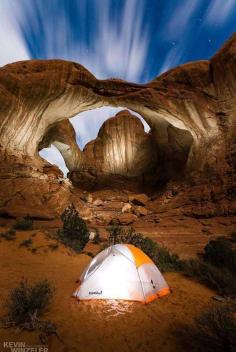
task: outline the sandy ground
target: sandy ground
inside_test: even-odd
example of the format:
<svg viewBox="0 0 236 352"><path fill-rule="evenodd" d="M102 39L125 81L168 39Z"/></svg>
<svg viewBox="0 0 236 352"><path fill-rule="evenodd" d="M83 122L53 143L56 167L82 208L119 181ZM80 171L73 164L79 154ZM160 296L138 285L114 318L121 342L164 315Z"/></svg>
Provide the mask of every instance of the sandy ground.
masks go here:
<svg viewBox="0 0 236 352"><path fill-rule="evenodd" d="M91 258L84 254L77 255L72 253L64 247L60 246L54 250L49 246L56 242L46 237L43 232L34 230L26 232L18 231L14 241L0 240L0 261L1 265L0 276L0 289L1 315L5 310L5 300L10 289L15 287L23 277L32 282L48 278L56 288L55 296L49 310L44 316L57 324L59 333L64 343L59 342L56 337L49 337L49 351L58 352L62 351L103 352L110 352L163 351L174 352L183 351L180 342L174 332L180 323L191 321L191 319L208 305L214 292L195 282L191 281L176 273L166 273L165 277L172 290L172 295L145 305L138 303L113 301L109 302L101 301L79 302L70 296L77 286L76 281ZM9 329L0 329L0 351L10 351L3 348L3 341L22 341L32 345L39 343L37 334ZM18 246L22 241L32 237L33 247L37 249L36 253L32 253L30 249ZM99 250L99 246L94 246L93 250ZM6 231L2 227L0 231Z"/></svg>

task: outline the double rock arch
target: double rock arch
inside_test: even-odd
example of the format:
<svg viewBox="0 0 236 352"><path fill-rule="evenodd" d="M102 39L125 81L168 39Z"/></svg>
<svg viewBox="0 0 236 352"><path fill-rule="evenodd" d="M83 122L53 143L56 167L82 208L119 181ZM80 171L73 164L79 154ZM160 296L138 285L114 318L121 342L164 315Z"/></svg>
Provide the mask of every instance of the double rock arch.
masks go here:
<svg viewBox="0 0 236 352"><path fill-rule="evenodd" d="M98 80L84 67L76 63L60 60L30 60L7 65L0 69L0 143L3 148L12 152L16 151L33 157L38 155L38 149L47 145L50 141L54 141L61 152L70 170L78 169L82 162L81 152L78 148L68 119L84 111L104 106L125 107L139 113L150 126L159 152L165 157L167 148L170 128L175 136L176 141L189 143L189 135L192 140L191 148L187 162L186 173L202 175L208 169L212 169L214 174L219 172L219 161L225 163L229 139L233 141L235 130L235 110L233 102L235 98L236 73L235 66L236 40L234 35L219 52L209 61L200 61L183 65L171 70L150 82L144 85L131 83L116 79Z"/></svg>

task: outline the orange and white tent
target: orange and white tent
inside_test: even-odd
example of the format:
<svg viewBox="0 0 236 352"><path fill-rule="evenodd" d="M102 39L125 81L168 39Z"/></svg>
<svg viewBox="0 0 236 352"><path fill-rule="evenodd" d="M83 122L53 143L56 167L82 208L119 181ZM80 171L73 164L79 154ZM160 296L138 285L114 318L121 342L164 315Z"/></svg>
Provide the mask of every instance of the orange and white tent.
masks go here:
<svg viewBox="0 0 236 352"><path fill-rule="evenodd" d="M140 249L130 244L117 244L107 248L94 257L83 273L80 279L80 285L73 295L80 300L101 299L114 299L139 301L147 303L155 299L169 294L170 290L164 278L152 260Z"/></svg>

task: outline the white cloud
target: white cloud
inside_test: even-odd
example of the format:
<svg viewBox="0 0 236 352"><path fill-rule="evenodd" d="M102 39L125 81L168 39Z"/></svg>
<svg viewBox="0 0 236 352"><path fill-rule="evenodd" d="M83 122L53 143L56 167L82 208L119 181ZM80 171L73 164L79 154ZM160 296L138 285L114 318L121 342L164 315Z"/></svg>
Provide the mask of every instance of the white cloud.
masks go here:
<svg viewBox="0 0 236 352"><path fill-rule="evenodd" d="M143 18L142 13L143 9L141 3L136 0L126 0L123 12L120 17L121 21L119 22L115 21L111 21L108 11L109 2L107 2L107 7L101 12L100 10L100 17L99 21L101 25L99 27L98 37L96 39L96 50L101 54L98 56L103 56L109 74L114 74L118 77L134 81L139 81L141 74L145 67L148 41L147 31L145 31L145 27L142 26L142 20Z"/></svg>
<svg viewBox="0 0 236 352"><path fill-rule="evenodd" d="M45 58L62 58L74 61L79 62L87 68L100 79L111 77L116 77L136 82L140 81L143 72L145 68L146 58L149 43L148 28L148 22L143 22L144 1L136 0L125 0L123 8L119 4L119 12L111 12L112 4L111 0L93 1L92 3L93 23L87 25L89 17L87 0L81 0L76 3L77 9L73 15L78 24L78 29L75 28L71 18L67 11L66 2L53 0L30 1L26 0L17 1L15 0L9 0L8 13L12 23L18 24L18 33L22 33L21 42L25 36L25 32L30 38L30 32L35 46L38 46L33 36L42 42L38 45L40 53ZM44 37L38 38L42 32ZM76 30L80 31L77 37ZM90 36L90 40L86 39Z"/></svg>
<svg viewBox="0 0 236 352"><path fill-rule="evenodd" d="M173 40L180 37L184 32L191 21L191 20L197 9L201 3L202 0L186 0L182 1L179 1L178 4L169 15L171 17L169 17L167 22L163 29L163 35L170 40Z"/></svg>
<svg viewBox="0 0 236 352"><path fill-rule="evenodd" d="M161 74L178 65L182 58L184 54L185 47L185 43L184 42L172 47L166 56L165 60L163 62L162 66L160 67L159 74Z"/></svg>
<svg viewBox="0 0 236 352"><path fill-rule="evenodd" d="M12 10L11 3L6 0L1 0L0 7L1 5L0 16L0 24L1 22L0 31L0 46L1 50L0 55L0 66L4 66L6 64L17 61L21 60L25 60L29 59L29 55L24 41L13 18L11 10Z"/></svg>
<svg viewBox="0 0 236 352"><path fill-rule="evenodd" d="M206 12L205 23L209 25L222 25L228 20L231 15L235 15L235 12L236 0L212 0L209 5Z"/></svg>
<svg viewBox="0 0 236 352"><path fill-rule="evenodd" d="M183 60L188 43L191 24L194 18L194 16L198 11L203 0L186 0L184 1L178 1L176 5L172 8L166 10L165 22L163 22L163 36L167 42L172 41L172 46L167 53L165 58L163 61L158 73L161 74L165 72L174 67L178 66Z"/></svg>
<svg viewBox="0 0 236 352"><path fill-rule="evenodd" d="M111 2L108 0L103 0L102 5L99 1L95 3L96 23L94 24L96 28L92 43L89 47L83 43L74 45L74 47L70 53L74 60L78 61L84 65L100 79L111 77L116 77L136 82L140 81L142 73L145 68L147 50L149 42L147 28L143 27L142 23L143 17L143 4L138 0L126 0L124 7L121 12L118 19L111 18L110 6Z"/></svg>

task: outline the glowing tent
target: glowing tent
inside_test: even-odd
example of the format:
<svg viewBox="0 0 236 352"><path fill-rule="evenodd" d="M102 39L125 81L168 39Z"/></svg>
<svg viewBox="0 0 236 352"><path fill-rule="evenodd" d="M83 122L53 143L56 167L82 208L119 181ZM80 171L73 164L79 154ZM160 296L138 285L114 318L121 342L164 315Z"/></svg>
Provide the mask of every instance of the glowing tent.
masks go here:
<svg viewBox="0 0 236 352"><path fill-rule="evenodd" d="M101 299L115 299L139 301L147 303L155 299L169 294L170 290L162 275L154 263L145 253L135 246L128 244L116 244L102 251L92 260L83 273L80 279L80 285L73 295L80 300Z"/></svg>

